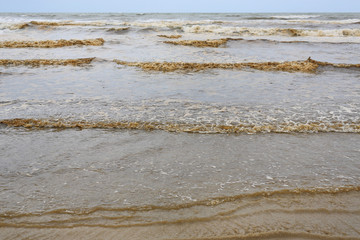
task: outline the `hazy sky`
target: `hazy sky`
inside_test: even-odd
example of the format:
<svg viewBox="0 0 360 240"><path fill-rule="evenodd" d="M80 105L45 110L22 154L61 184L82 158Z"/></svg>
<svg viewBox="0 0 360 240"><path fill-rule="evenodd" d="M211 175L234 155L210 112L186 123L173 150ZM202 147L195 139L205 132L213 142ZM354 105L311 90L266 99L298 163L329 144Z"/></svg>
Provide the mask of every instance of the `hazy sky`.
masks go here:
<svg viewBox="0 0 360 240"><path fill-rule="evenodd" d="M360 0L0 0L0 12L142 12L231 12L360 12Z"/></svg>

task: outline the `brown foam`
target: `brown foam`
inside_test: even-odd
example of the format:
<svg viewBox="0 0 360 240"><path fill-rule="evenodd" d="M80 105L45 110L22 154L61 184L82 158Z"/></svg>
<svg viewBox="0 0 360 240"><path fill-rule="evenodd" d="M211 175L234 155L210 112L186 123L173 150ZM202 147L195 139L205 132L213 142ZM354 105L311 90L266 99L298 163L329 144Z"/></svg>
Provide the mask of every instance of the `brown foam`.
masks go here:
<svg viewBox="0 0 360 240"><path fill-rule="evenodd" d="M72 46L82 46L84 45L99 46L103 45L105 41L101 38L96 38L98 39L92 39L78 40L74 39L68 40L60 39L62 40L56 40L34 41L6 41L0 42L0 48L25 48L29 47L40 48L54 48Z"/></svg>
<svg viewBox="0 0 360 240"><path fill-rule="evenodd" d="M140 67L144 70L159 71L166 72L171 72L180 70L191 71L197 71L209 69L238 69L251 68L259 70L268 71L278 71L295 72L299 72L314 73L317 69L319 65L315 63L308 61L301 61L279 62L272 62L250 63L196 63L174 62L129 62L117 60L113 60L118 64L130 66Z"/></svg>
<svg viewBox="0 0 360 240"><path fill-rule="evenodd" d="M46 119L10 119L6 120L1 120L0 123L12 127L20 127L40 129L52 128L61 129L73 128L88 129L98 128L103 129L125 129L148 130L162 130L172 132L205 133L225 133L229 134L240 133L298 133L339 132L360 133L360 122L351 122L347 123L339 122L334 122L292 123L269 124L257 125L246 124L232 125L199 124L193 124L181 123L183 124L173 123L145 122L115 121L111 122L70 121Z"/></svg>
<svg viewBox="0 0 360 240"><path fill-rule="evenodd" d="M64 65L81 66L86 64L90 64L95 58L81 58L77 59L39 59L21 60L1 59L0 60L0 66L16 66L23 65L27 66L38 67L44 65Z"/></svg>
<svg viewBox="0 0 360 240"><path fill-rule="evenodd" d="M173 39L177 39L182 37L182 35L158 35L156 36L166 38Z"/></svg>

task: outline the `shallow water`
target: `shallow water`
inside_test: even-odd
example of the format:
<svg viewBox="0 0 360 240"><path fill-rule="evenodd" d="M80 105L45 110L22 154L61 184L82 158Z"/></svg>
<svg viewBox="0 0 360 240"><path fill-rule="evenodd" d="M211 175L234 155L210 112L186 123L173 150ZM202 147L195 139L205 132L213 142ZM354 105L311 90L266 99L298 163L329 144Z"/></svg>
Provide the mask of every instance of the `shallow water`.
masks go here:
<svg viewBox="0 0 360 240"><path fill-rule="evenodd" d="M100 239L310 239L359 239L360 217L359 213L360 159L360 76L359 67L337 67L332 64L360 64L360 14L349 14L72 14L0 14L0 41L29 41L71 39L80 40L102 38L106 41L100 46L73 46L53 48L0 48L0 59L18 60L95 58L91 63L78 66L27 65L0 65L0 239ZM114 59L130 62L164 62L225 63L303 61L309 58L331 63L308 73L292 71L263 71L249 68L237 69L208 69L197 71L191 69L171 72L147 71L137 67L117 64ZM169 39L157 35L182 35L172 41L234 38L217 48L174 45L163 43Z"/></svg>
<svg viewBox="0 0 360 240"><path fill-rule="evenodd" d="M1 197L8 211L14 212L21 211L28 212L49 211L55 208L84 209L107 204L115 208L131 207L174 205L219 197L262 191L273 191L281 189L338 187L358 184L360 179L358 157L360 152L357 148L360 136L356 134L318 134L314 135L302 134L212 135L177 133L116 130L64 130L60 131L48 130L38 131L10 129L2 129L1 158L1 175L4 188Z"/></svg>

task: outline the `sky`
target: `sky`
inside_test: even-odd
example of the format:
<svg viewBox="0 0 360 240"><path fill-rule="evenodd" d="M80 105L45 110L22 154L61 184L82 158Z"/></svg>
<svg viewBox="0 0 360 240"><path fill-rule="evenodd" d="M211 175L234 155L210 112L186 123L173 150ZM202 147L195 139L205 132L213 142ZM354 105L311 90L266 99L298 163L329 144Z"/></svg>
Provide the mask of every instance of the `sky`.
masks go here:
<svg viewBox="0 0 360 240"><path fill-rule="evenodd" d="M122 12L146 13L151 12L159 13L168 12L360 12L360 0L54 0L0 0L0 12Z"/></svg>

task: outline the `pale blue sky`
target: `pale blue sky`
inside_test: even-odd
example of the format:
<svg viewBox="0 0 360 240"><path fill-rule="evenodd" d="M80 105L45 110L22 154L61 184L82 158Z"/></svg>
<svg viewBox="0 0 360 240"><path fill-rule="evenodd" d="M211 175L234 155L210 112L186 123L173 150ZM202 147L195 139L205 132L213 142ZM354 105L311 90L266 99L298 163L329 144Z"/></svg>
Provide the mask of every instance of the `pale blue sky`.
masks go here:
<svg viewBox="0 0 360 240"><path fill-rule="evenodd" d="M360 0L55 0L0 0L0 12L142 12L231 12L360 12Z"/></svg>

